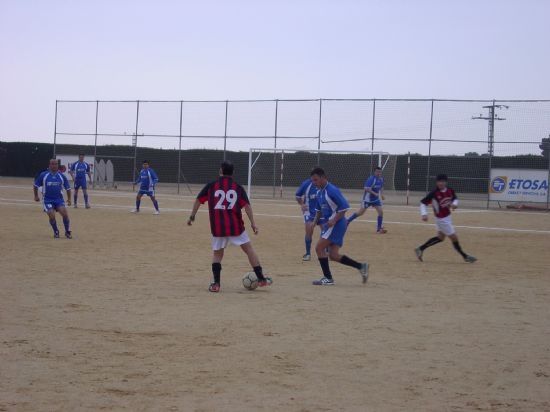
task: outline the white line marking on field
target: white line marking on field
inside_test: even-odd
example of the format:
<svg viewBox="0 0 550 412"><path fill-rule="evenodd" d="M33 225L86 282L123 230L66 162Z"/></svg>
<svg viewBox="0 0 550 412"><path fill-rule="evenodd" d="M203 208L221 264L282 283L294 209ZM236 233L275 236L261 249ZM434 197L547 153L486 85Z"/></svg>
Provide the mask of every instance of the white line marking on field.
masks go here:
<svg viewBox="0 0 550 412"><path fill-rule="evenodd" d="M475 226L461 225L455 225L455 227L463 229L480 230L523 233L546 234L550 234L550 230L523 229L500 227ZM29 200L0 198L0 205L34 206L41 208L40 202L34 202ZM93 208L112 210L126 210L130 211L130 207L124 205L102 204L93 204ZM303 216L299 215L272 214L268 213L259 213L255 212L255 216L261 216L274 218L303 219ZM390 221L384 221L389 224L412 226L418 226L433 227L436 225L429 223L412 222ZM190 212L191 208L161 208L161 213L166 212ZM371 220L363 219L356 222L365 223L374 223L377 221ZM152 210L153 208L149 207L145 207L141 210ZM205 209L203 209L198 212L206 213L209 212Z"/></svg>

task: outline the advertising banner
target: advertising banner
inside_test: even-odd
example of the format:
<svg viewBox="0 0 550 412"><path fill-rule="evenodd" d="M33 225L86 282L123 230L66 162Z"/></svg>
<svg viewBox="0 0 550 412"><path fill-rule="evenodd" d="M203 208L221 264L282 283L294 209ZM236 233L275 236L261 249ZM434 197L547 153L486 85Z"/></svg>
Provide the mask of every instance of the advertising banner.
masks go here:
<svg viewBox="0 0 550 412"><path fill-rule="evenodd" d="M547 202L548 190L548 170L520 169L492 169L490 177L489 200L493 201L526 202Z"/></svg>

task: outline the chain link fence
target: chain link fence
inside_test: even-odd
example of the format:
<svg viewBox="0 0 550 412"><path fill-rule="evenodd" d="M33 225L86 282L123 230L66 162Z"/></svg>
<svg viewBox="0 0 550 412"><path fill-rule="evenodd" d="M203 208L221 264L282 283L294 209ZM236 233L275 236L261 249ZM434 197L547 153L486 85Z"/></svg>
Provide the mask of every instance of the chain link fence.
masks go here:
<svg viewBox="0 0 550 412"><path fill-rule="evenodd" d="M170 101L56 101L53 155L75 155L81 152L93 158L96 169L96 185L123 187L134 180L143 159L149 160L160 176L163 189L181 193L192 193L216 175L219 161L231 159L237 166L237 179L246 183L249 148L274 149L304 152L319 150L381 152L391 154L393 168L388 202L398 204L413 202L433 186L436 174L446 173L453 187L474 206L530 205L547 207L550 201L547 188L550 171L549 141L550 133L550 100L529 101L521 100L499 101L494 100L318 99L310 100ZM545 183L538 182L536 190L519 180L524 196L499 197L494 174L504 171L521 175L534 171L547 177ZM358 176L352 181L366 177L371 171L343 162L347 175ZM98 169L109 163L112 170L110 176ZM539 191L537 200L524 194ZM273 193L281 192L275 187L277 179L273 179Z"/></svg>

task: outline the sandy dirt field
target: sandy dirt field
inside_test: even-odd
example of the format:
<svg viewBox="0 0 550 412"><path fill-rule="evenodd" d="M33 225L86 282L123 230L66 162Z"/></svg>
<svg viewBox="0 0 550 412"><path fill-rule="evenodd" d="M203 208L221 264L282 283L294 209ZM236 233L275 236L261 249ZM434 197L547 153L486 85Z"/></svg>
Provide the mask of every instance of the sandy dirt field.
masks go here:
<svg viewBox="0 0 550 412"><path fill-rule="evenodd" d="M427 250L424 263L417 262L412 249L433 235L433 225L420 223L417 208L386 207L387 235L375 235L372 210L350 227L343 252L371 263L371 277L365 287L355 270L333 264L335 287L313 287L310 282L321 274L317 261L302 263L303 229L296 204L263 200L253 203L261 233L252 239L264 266L275 282L270 290L245 291L239 280L249 268L243 254L236 248L228 249L222 275L222 294L207 293L210 276L210 236L205 208L191 229L185 223L193 198L159 194L162 215L153 217L150 201L144 198L142 214L132 215L133 193L97 191L91 193L92 210L70 209L75 239L54 239L40 204L33 202L30 180L1 179L0 184L0 411L86 411L109 410L152 411L550 411L550 213L460 210L454 216L464 250L480 258L475 265L464 264L448 242Z"/></svg>

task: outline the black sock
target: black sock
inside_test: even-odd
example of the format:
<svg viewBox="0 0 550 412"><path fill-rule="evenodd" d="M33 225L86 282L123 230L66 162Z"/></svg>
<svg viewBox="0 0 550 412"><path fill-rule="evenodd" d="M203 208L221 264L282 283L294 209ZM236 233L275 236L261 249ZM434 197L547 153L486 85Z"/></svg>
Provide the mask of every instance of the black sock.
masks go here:
<svg viewBox="0 0 550 412"><path fill-rule="evenodd" d="M361 269L361 263L358 262L350 258L345 255L343 255L340 261L341 264L353 267L357 269Z"/></svg>
<svg viewBox="0 0 550 412"><path fill-rule="evenodd" d="M424 243L419 249L422 251L423 251L429 247L441 242L443 241L438 237L433 237Z"/></svg>
<svg viewBox="0 0 550 412"><path fill-rule="evenodd" d="M455 249L463 258L466 258L467 256L467 254L463 252L463 251L460 245L458 240L452 242Z"/></svg>
<svg viewBox="0 0 550 412"><path fill-rule="evenodd" d="M259 281L266 279L265 278L263 274L263 270L261 266L257 266L253 268L253 269Z"/></svg>
<svg viewBox="0 0 550 412"><path fill-rule="evenodd" d="M212 263L212 273L213 271L214 282L220 284L221 280L221 273L222 267L221 263Z"/></svg>
<svg viewBox="0 0 550 412"><path fill-rule="evenodd" d="M326 258L319 258L319 260L323 273L324 277L328 279L332 279L332 277L329 265L329 261L328 257L324 257Z"/></svg>

